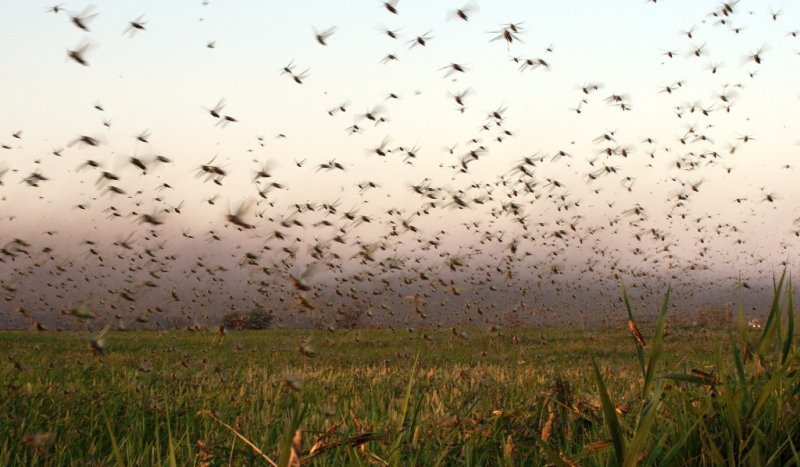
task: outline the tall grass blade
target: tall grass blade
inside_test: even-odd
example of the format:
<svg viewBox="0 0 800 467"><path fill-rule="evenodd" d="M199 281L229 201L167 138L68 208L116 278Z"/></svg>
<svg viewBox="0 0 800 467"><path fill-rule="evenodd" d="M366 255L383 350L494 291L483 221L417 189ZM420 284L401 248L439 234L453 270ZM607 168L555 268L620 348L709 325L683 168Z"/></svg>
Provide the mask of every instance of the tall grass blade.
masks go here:
<svg viewBox="0 0 800 467"><path fill-rule="evenodd" d="M168 445L168 452L169 456L168 458L170 467L177 467L177 463L175 455L175 447L172 435L170 423L169 413L167 413L166 421L167 423Z"/></svg>
<svg viewBox="0 0 800 467"><path fill-rule="evenodd" d="M649 396L650 387L654 379L656 367L662 351L665 325L666 321L666 315L668 310L671 287L668 287L662 306L660 310L655 335L649 352L647 366L644 381L642 395L643 399L647 399Z"/></svg>
<svg viewBox="0 0 800 467"><path fill-rule="evenodd" d="M209 410L201 410L197 415L207 416L220 424L234 434L237 438L241 440L256 453L256 454L273 467L279 466L257 446L231 426L224 422Z"/></svg>
<svg viewBox="0 0 800 467"><path fill-rule="evenodd" d="M786 294L787 328L786 338L783 347L781 362L783 364L785 363L791 351L794 338L794 330L795 326L794 324L793 301L793 293L791 277L789 277Z"/></svg>
<svg viewBox="0 0 800 467"><path fill-rule="evenodd" d="M795 466L800 466L800 455L797 450L792 439L790 434L788 437L788 441L792 454L792 458Z"/></svg>
<svg viewBox="0 0 800 467"><path fill-rule="evenodd" d="M117 467L125 467L126 464L124 460L118 445L115 437L109 420L107 416L103 410L103 415L107 429L112 445L112 449Z"/></svg>
<svg viewBox="0 0 800 467"><path fill-rule="evenodd" d="M750 353L747 324L744 316L743 297L743 284L742 286L741 275L738 282L737 299L737 326L739 334L742 356L745 361L749 359Z"/></svg>
<svg viewBox="0 0 800 467"><path fill-rule="evenodd" d="M627 448L625 460L623 464L626 467L637 466L646 449L646 444L650 436L651 430L656 418L656 415L661 403L661 397L663 386L659 385L646 405L642 408L636 428L636 431Z"/></svg>
<svg viewBox="0 0 800 467"><path fill-rule="evenodd" d="M732 352L739 388L744 393L744 399L750 401L750 386L747 381L744 367L744 363L741 357L741 352L736 344L735 339L732 332L729 332L729 336Z"/></svg>
<svg viewBox="0 0 800 467"><path fill-rule="evenodd" d="M610 398L595 359L592 356L591 360L598 390L601 400L606 428L611 438L614 449L614 453L617 461L616 464L620 466L625 459L625 442L615 408Z"/></svg>
<svg viewBox="0 0 800 467"><path fill-rule="evenodd" d="M661 467L668 467L677 464L676 458L681 452L688 440L690 436L693 436L700 421L695 421L688 430L685 430L680 439L672 445L660 460L658 465Z"/></svg>
<svg viewBox="0 0 800 467"><path fill-rule="evenodd" d="M399 449L403 439L408 429L406 426L412 391L414 385L416 373L419 361L419 353L417 353L415 360L410 373L401 408L401 412L396 430L396 436L392 448L392 452L391 465L398 465L399 461Z"/></svg>
<svg viewBox="0 0 800 467"><path fill-rule="evenodd" d="M295 454L293 444L294 438L301 424L306 412L306 406L295 410L291 418L287 420L286 427L280 442L279 449L280 456L278 462L278 467L288 467L293 459L299 464L297 459L298 454Z"/></svg>
<svg viewBox="0 0 800 467"><path fill-rule="evenodd" d="M760 355L764 355L768 349L772 342L773 337L777 328L777 323L780 319L780 310L779 301L786 273L785 268L779 280L776 285L773 279L773 297L768 316L757 347L757 353Z"/></svg>
<svg viewBox="0 0 800 467"><path fill-rule="evenodd" d="M644 350L641 342L640 342L634 334L633 339L636 347L638 360L642 374L644 379L646 372L645 367ZM629 324L629 328L632 323L635 328L635 322L633 316L632 309L627 291L627 289L624 284L622 284L623 300L626 311L628 316Z"/></svg>
<svg viewBox="0 0 800 467"><path fill-rule="evenodd" d="M559 451L555 448L549 445L549 443L540 438L536 438L540 441L539 445L542 450L547 458L551 465L559 467L568 467L568 465L561 457Z"/></svg>
<svg viewBox="0 0 800 467"><path fill-rule="evenodd" d="M770 402L778 403L779 398L777 392L780 385L785 383L785 376L789 369L791 364L796 360L796 355L792 355L787 361L787 362L777 369L767 381L761 386L760 390L756 396L755 401L748 415L748 418L756 417L762 406L772 398L777 399Z"/></svg>

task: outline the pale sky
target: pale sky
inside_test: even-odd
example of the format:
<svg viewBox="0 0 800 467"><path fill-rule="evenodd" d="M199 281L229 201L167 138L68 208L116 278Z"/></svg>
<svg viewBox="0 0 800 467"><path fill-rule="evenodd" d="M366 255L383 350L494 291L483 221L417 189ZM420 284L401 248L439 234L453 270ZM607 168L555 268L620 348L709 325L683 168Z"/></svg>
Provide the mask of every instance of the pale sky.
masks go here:
<svg viewBox="0 0 800 467"><path fill-rule="evenodd" d="M120 281L140 289L143 274L180 256L182 263L161 276L173 290L185 288L186 268L201 256L227 268L216 288L244 277L276 287L271 297L297 298L288 279L313 262L308 246L318 243L333 246L323 262L345 268L318 273L314 291L322 297L350 273L371 271L376 283L393 260L405 264L400 274L414 275L410 264L437 274L476 274L477 266L509 268L555 287L548 300L569 305L570 297L550 278L579 277L601 287L673 277L687 285L719 279L719 287L734 287L737 275L765 281L798 251L800 226L797 101L799 96L800 10L795 2L740 0L725 17L718 1L485 1L472 4L467 23L449 14L465 3L400 0L395 16L379 1L211 2L94 2L87 32L69 20L91 4L67 2L58 14L47 10L54 4L11 0L0 3L4 96L0 128L0 182L2 243L25 240L29 254L5 257L0 282L12 290L6 307L24 306L43 319L45 305L30 298L40 287L61 288L38 282L56 264L68 265L71 277L102 275L92 283L99 290L118 292ZM74 290L53 301L55 310L80 300L113 301L114 294ZM239 232L224 216L248 200L259 203L244 218L256 228ZM195 175L198 166L213 159L227 174L219 185ZM274 181L283 186L260 198L253 177L264 164L270 169L260 188ZM127 162L132 155L148 162L160 154L174 163L152 165L146 175ZM234 122L224 126L207 112L221 99ZM98 185L99 168L76 168L91 159L120 180ZM373 262L360 263L359 243L381 244ZM511 23L519 26L518 41L490 40ZM449 193L466 190L467 209L448 207ZM427 201L409 189L426 179L435 190ZM545 157L529 167L532 178L514 170L525 156ZM165 241L152 263L144 264L134 256ZM378 125L357 116L379 106L386 121ZM463 156L484 146L465 174L456 170ZM162 216L165 224L153 227L135 222L144 213ZM256 264L239 266L242 254L266 247ZM467 256L472 269L450 271L449 259ZM291 62L295 74L309 70L301 85L280 71ZM84 67L66 54L88 43ZM99 139L100 146L68 145L82 134ZM525 59L543 59L549 66L519 70ZM611 95L624 95L627 111L603 101ZM34 171L48 178L34 187L23 181ZM336 26L324 47L313 33ZM318 297L319 323L334 321ZM386 138L391 153L381 158L372 151ZM317 210L293 215L295 203L311 203ZM342 217L351 208L370 219L368 223ZM339 200L337 213L324 216L322 205ZM132 234L133 251L112 245ZM346 170L317 170L333 158ZM507 261L514 238L519 244L516 264ZM467 90L463 113L451 96ZM124 32L141 15L145 31ZM497 214L510 202L519 203L520 212ZM602 153L607 148L625 148L627 157ZM602 85L588 96L580 89L591 82ZM519 302L511 290L495 303ZM413 213L414 233L399 225ZM467 69L445 77L451 62ZM348 244L331 243L340 227ZM357 184L369 181L380 186L363 192ZM442 244L436 249L419 249L432 239ZM428 32L427 45L408 45ZM503 108L501 125L489 114ZM297 219L304 225L280 226L287 219ZM51 247L50 259L32 254ZM760 64L746 58L760 49ZM398 39L389 38L382 29L397 30ZM346 112L327 113L347 102ZM135 139L148 130L147 144ZM408 282L409 293L424 286ZM414 159L402 154L415 146ZM107 184L126 194L108 193ZM399 60L380 63L390 53ZM462 287L479 287L465 278ZM138 272L122 271L134 263Z"/></svg>

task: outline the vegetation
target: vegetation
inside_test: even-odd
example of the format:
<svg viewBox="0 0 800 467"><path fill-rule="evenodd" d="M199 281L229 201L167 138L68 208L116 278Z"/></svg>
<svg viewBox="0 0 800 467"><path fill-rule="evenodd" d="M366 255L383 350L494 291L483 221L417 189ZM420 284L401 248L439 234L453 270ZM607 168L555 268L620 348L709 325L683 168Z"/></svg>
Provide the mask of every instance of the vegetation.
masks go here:
<svg viewBox="0 0 800 467"><path fill-rule="evenodd" d="M221 321L222 328L232 330L262 330L270 328L273 320L273 315L265 310L259 309L255 309L245 314L237 312L232 312L224 316Z"/></svg>
<svg viewBox="0 0 800 467"><path fill-rule="evenodd" d="M0 464L7 465L475 465L795 465L800 463L800 379L791 288L782 278L775 283L774 298L761 329L748 329L740 309L737 328L718 330L667 326L668 293L656 323L637 323L626 293L622 293L628 314L627 329L474 329L396 331L384 330L278 330L221 334L202 332L108 332L105 353L91 352L86 337L75 333L0 333L0 343L10 357L0 365Z"/></svg>

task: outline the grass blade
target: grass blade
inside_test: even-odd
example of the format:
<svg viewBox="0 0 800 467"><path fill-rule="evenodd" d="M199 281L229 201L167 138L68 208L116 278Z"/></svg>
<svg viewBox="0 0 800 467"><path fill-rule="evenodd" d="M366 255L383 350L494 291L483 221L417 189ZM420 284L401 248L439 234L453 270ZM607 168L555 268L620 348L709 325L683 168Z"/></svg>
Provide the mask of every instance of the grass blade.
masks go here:
<svg viewBox="0 0 800 467"><path fill-rule="evenodd" d="M730 332L729 336L736 373L739 386L739 389L743 392L745 400L750 400L750 388L747 382L744 366L741 356L741 352L737 346L732 332Z"/></svg>
<svg viewBox="0 0 800 467"><path fill-rule="evenodd" d="M660 385L654 392L652 397L649 401L643 408L640 414L635 433L627 448L625 460L623 464L626 467L633 467L639 464L640 458L645 451L647 442L650 436L651 428L655 421L657 412L661 402L661 393L664 386Z"/></svg>
<svg viewBox="0 0 800 467"><path fill-rule="evenodd" d="M221 420L209 410L201 410L198 415L207 416L223 426L231 432L248 446L260 457L273 467L277 467L279 465L271 459L253 443L245 437L234 428Z"/></svg>
<svg viewBox="0 0 800 467"><path fill-rule="evenodd" d="M678 382L683 382L698 385L709 385L709 382L707 380L700 377L688 374L677 373L673 374L669 374L662 376L662 378Z"/></svg>
<svg viewBox="0 0 800 467"><path fill-rule="evenodd" d="M666 315L668 310L671 287L668 287L659 315L654 339L653 339L648 358L647 367L644 380L642 397L645 399L649 397L649 393L650 387L654 379L656 367L661 354L663 343L665 323L666 323Z"/></svg>
<svg viewBox="0 0 800 467"><path fill-rule="evenodd" d="M169 456L168 458L170 467L177 467L177 463L175 455L175 448L174 441L172 435L170 423L169 413L167 413L166 421L167 425L168 443L168 452Z"/></svg>
<svg viewBox="0 0 800 467"><path fill-rule="evenodd" d="M595 359L592 356L591 361L598 390L601 400L605 423L613 444L617 464L621 465L625 458L625 442L615 408L610 398Z"/></svg>
<svg viewBox="0 0 800 467"><path fill-rule="evenodd" d="M782 290L786 272L785 268L779 281L773 284L773 297L768 316L757 347L757 353L760 355L764 355L772 342L772 337L777 329L777 323L780 319L780 309L779 305L780 295Z"/></svg>
<svg viewBox="0 0 800 467"><path fill-rule="evenodd" d="M624 283L622 286L623 296L623 300L629 320L628 325L631 330L636 348L637 356L642 374L644 379L646 375L644 355L644 351L642 343L637 337L634 331L636 327L628 294Z"/></svg>
<svg viewBox="0 0 800 467"><path fill-rule="evenodd" d="M781 362L782 364L786 362L792 347L794 336L794 328L793 297L793 293L791 279L790 277L787 284L787 301L786 305L787 309L787 333L783 348Z"/></svg>
<svg viewBox="0 0 800 467"><path fill-rule="evenodd" d="M417 353L414 363L412 367L404 395L401 412L396 430L396 436L392 448L392 456L391 465L398 465L399 459L399 448L403 438L407 430L406 424L413 386L415 381L416 371L419 360L419 353Z"/></svg>
<svg viewBox="0 0 800 467"><path fill-rule="evenodd" d="M121 453L115 437L109 420L107 416L104 411L103 415L108 432L112 444L112 448L116 464L119 467L123 467L126 465Z"/></svg>
<svg viewBox="0 0 800 467"><path fill-rule="evenodd" d="M692 436L697 428L699 421L695 421L687 431L686 429L680 439L674 444L673 444L660 461L658 465L664 467L672 466L677 464L675 459L680 453L690 436Z"/></svg>

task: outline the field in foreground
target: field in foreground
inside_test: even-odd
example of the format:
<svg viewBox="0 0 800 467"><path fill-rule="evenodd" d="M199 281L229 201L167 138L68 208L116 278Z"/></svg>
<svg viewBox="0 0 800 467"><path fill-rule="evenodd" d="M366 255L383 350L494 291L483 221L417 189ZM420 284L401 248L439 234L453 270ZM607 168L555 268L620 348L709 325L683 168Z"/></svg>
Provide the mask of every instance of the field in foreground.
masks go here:
<svg viewBox="0 0 800 467"><path fill-rule="evenodd" d="M0 363L0 465L509 465L702 464L781 465L798 463L800 391L791 299L774 301L764 329L746 329L743 323L731 329L663 328L663 321L642 327L642 341L636 340L633 320L627 329L537 329L521 328L395 331L373 330L324 331L276 330L227 334L175 332L109 332L102 353L90 346L88 333L0 332L0 346L8 357Z"/></svg>

